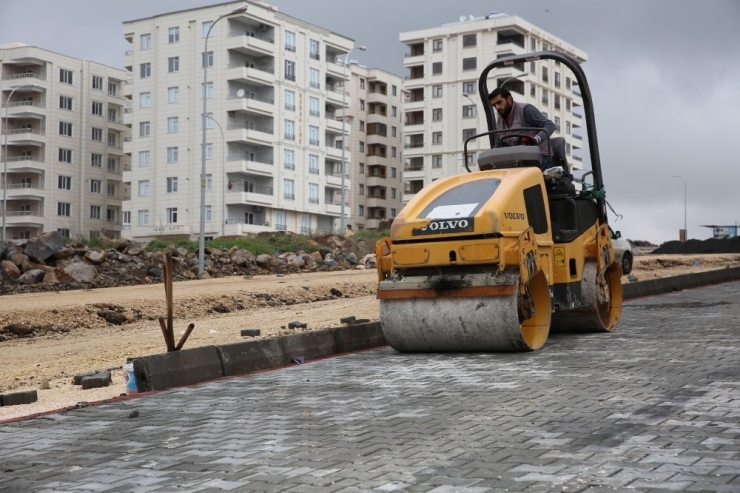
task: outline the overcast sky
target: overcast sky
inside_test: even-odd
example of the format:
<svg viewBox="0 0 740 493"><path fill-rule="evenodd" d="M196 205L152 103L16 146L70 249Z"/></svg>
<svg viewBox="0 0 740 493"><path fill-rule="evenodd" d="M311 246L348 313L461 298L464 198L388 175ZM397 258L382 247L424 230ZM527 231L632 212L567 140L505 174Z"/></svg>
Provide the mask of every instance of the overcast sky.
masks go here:
<svg viewBox="0 0 740 493"><path fill-rule="evenodd" d="M607 199L624 219L609 222L627 238L661 242L677 238L684 221L684 183L671 175L680 175L687 181L689 237L704 239L712 234L703 224L736 224L740 219L740 135L740 2L733 0L672 1L626 0L466 0L454 2L423 0L276 0L272 3L285 13L354 39L357 45L367 45L367 51L352 54L363 65L381 68L402 76L404 47L398 40L400 32L428 28L457 20L462 14L481 16L494 10L521 17L587 52L589 60L584 67L593 95ZM209 0L0 0L0 44L17 41L122 68L124 52L131 46L123 40L122 21L216 3Z"/></svg>

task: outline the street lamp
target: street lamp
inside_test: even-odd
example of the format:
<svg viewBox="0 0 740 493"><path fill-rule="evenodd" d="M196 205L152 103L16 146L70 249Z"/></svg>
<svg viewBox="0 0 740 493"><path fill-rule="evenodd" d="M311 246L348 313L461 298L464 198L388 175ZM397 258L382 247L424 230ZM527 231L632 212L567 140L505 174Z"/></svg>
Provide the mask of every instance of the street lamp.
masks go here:
<svg viewBox="0 0 740 493"><path fill-rule="evenodd" d="M345 228L345 169L346 165L345 161L346 139L346 78L347 80L346 71L349 56L355 48L351 48L347 53L344 60L343 69L343 93L342 116L342 150L341 173L341 193L340 216L340 234L344 234ZM366 46L358 46L357 49L361 51L366 51Z"/></svg>
<svg viewBox="0 0 740 493"><path fill-rule="evenodd" d="M202 140L201 155L202 153L200 208L199 248L198 276L202 275L204 268L204 247L205 215L206 169L206 161L205 150L207 137L206 132L207 99L207 85L208 53L207 46L211 31L218 21L225 17L243 13L247 11L246 6L220 16L212 23L207 32L205 38L203 59L204 77L202 92L203 103L202 122Z"/></svg>
<svg viewBox="0 0 740 493"><path fill-rule="evenodd" d="M682 176L674 174L672 177L676 178L680 178L684 183L684 241L688 241L687 220L687 185L686 181Z"/></svg>
<svg viewBox="0 0 740 493"><path fill-rule="evenodd" d="M22 84L13 87L5 103L5 125L4 148L3 186L3 211L2 216L3 220L2 229L2 241L6 241L7 207L7 174L8 152L8 139L9 129L8 110L13 93L17 90L23 88L40 88L40 85L29 83L31 84Z"/></svg>

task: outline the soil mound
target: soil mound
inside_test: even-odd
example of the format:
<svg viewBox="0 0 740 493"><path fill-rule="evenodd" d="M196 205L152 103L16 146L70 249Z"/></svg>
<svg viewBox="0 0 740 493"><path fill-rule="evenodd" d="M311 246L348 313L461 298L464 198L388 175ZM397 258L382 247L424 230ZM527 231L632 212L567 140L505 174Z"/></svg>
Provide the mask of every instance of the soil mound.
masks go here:
<svg viewBox="0 0 740 493"><path fill-rule="evenodd" d="M740 253L740 236L736 237L720 239L712 238L704 240L700 240L692 239L682 243L678 241L672 241L664 243L651 253L656 254L711 254L734 253Z"/></svg>

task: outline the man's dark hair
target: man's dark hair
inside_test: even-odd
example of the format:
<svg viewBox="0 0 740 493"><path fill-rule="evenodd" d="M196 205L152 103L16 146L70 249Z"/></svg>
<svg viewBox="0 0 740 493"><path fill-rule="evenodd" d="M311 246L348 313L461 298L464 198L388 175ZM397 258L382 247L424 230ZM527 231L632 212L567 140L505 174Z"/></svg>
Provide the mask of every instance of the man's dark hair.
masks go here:
<svg viewBox="0 0 740 493"><path fill-rule="evenodd" d="M495 89L489 94L489 101L493 99L494 97L499 96L500 96L505 99L509 97L511 97L511 93L506 89L502 87L499 87Z"/></svg>

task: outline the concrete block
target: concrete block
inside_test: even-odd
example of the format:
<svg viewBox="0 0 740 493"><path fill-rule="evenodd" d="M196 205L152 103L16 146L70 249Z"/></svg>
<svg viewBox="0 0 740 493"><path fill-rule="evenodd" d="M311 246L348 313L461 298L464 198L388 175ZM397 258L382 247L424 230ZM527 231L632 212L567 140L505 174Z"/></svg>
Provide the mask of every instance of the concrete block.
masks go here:
<svg viewBox="0 0 740 493"><path fill-rule="evenodd" d="M303 328L307 328L307 324L299 321L293 321L288 324L288 328L290 329Z"/></svg>
<svg viewBox="0 0 740 493"><path fill-rule="evenodd" d="M353 324L356 319L356 317L354 316L350 316L346 317L340 318L340 323L347 324Z"/></svg>
<svg viewBox="0 0 740 493"><path fill-rule="evenodd" d="M202 347L137 358L133 360L137 389L141 392L166 389L172 387L188 385L209 381L223 376L221 361L215 345Z"/></svg>
<svg viewBox="0 0 740 493"><path fill-rule="evenodd" d="M303 356L308 360L332 355L337 353L334 335L334 329L325 329L322 330L306 332L284 336L280 338L282 344L284 355L283 363L289 364L295 356Z"/></svg>
<svg viewBox="0 0 740 493"><path fill-rule="evenodd" d="M388 345L382 332L380 322L373 322L345 327L333 328L336 346L336 351L340 353L366 349Z"/></svg>
<svg viewBox="0 0 740 493"><path fill-rule="evenodd" d="M104 371L91 375L85 376L81 381L81 385L83 390L95 388L99 388L108 386L112 383L112 379L110 371Z"/></svg>
<svg viewBox="0 0 740 493"><path fill-rule="evenodd" d="M222 366L222 372L224 376L238 375L252 371L280 366L285 363L285 359L282 345L279 338L277 338L254 341L250 341L224 345L215 346L220 358Z"/></svg>
<svg viewBox="0 0 740 493"><path fill-rule="evenodd" d="M86 377L92 376L96 374L98 372L88 372L90 373L86 373L75 375L73 378L73 384L76 385L82 385L82 380Z"/></svg>
<svg viewBox="0 0 740 493"><path fill-rule="evenodd" d="M681 275L623 284L623 299L629 299L656 295L714 284L733 281L740 280L740 267L736 267Z"/></svg>
<svg viewBox="0 0 740 493"><path fill-rule="evenodd" d="M31 390L29 391L25 391L17 392L6 394L0 395L0 405L5 406L28 404L38 401L38 395L36 390Z"/></svg>
<svg viewBox="0 0 740 493"><path fill-rule="evenodd" d="M258 329L242 329L240 333L242 337L255 337L260 335L262 330Z"/></svg>

